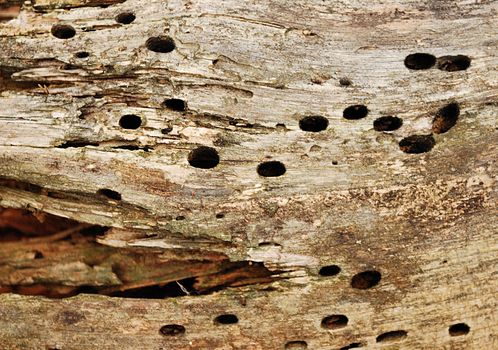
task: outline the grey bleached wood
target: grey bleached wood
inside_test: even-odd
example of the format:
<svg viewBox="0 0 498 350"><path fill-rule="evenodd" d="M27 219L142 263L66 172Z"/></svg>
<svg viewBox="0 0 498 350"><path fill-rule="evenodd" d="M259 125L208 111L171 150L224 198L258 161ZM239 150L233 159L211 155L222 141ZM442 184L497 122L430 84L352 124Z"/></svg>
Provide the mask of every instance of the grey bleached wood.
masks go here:
<svg viewBox="0 0 498 350"><path fill-rule="evenodd" d="M28 192L24 188L0 187L0 206L28 208L114 228L98 242L114 246L162 247L167 250L195 248L223 253L232 260L262 261L272 271L284 271L279 282L227 290L211 295L159 300L126 300L90 295L61 300L0 294L0 344L5 348L122 349L278 349L293 341L306 341L308 349L337 349L357 341L367 348L418 349L495 349L498 345L496 183L498 82L497 62L497 1L251 1L102 1L106 8L98 7L99 1L43 1L28 3L17 18L0 25L0 177L40 186L43 192ZM431 123L438 109L456 101L462 110L457 124L447 133L435 135L436 144L432 151L418 155L402 153L397 143L406 136L431 134ZM435 69L412 71L403 66L406 55L423 51L439 56L462 54L472 58L470 69L452 72ZM221 164L210 170L192 168L186 160L190 151L201 145L217 148ZM350 278L359 271L375 269L383 273L380 285L367 291L350 288ZM288 171L282 177L262 178L255 172L259 162L275 159L284 163ZM299 120L306 115L321 115L329 119L328 130L310 134L299 129ZM172 53L153 53L144 45L149 37L171 35L177 46ZM384 133L372 130L374 119L392 114L404 119L401 129ZM345 314L350 319L346 328L331 331L320 327L321 318L331 314ZM365 104L371 112L362 120L345 120L341 112L353 104ZM49 34L53 24L71 24L76 30L75 37L64 41ZM408 335L389 346L375 341L377 334L397 330L407 330ZM138 130L124 130L118 125L121 115L138 114L144 122ZM160 336L158 329L168 323L184 324L187 333L177 337ZM187 112L170 111L161 105L165 98L181 98L189 104ZM214 326L213 318L224 311L238 314L238 325ZM447 327L463 321L472 328L467 336L450 337ZM338 264L343 270L337 277L318 277L320 266ZM105 201L95 193L105 187L121 193L121 201ZM129 25L117 24L114 16L125 11L133 11L137 19ZM75 58L75 52L88 51L89 58ZM348 78L353 84L343 87L339 78ZM69 311L83 316L60 317Z"/></svg>

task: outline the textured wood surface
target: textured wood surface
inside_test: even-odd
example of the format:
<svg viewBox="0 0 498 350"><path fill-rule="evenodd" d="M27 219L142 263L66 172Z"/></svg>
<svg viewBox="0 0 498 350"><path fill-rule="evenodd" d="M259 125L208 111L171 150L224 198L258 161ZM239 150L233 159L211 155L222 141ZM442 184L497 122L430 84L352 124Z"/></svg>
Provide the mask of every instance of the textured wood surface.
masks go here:
<svg viewBox="0 0 498 350"><path fill-rule="evenodd" d="M16 19L0 23L0 206L69 218L80 224L111 228L94 241L87 239L41 243L28 240L0 243L0 291L11 292L0 295L0 345L6 349L95 349L340 349L351 344L370 349L494 349L498 347L497 217L496 162L497 157L498 53L497 1L251 1L119 1L28 1ZM68 287L92 287L95 294L110 286L147 285L153 275L155 283L169 283L195 277L196 283L183 296L161 299L125 299L110 295L85 294L57 299L13 294L42 294L60 297ZM220 164L207 170L190 165L189 154L202 145L216 149ZM369 289L354 288L353 276L363 271L379 271L381 282ZM430 53L435 60L431 69L408 69L404 59L415 53ZM139 266L127 281L114 268L115 251ZM402 118L402 127L392 131L377 131L373 122L384 115ZM256 168L269 160L285 164L285 175L262 177ZM327 118L327 128L319 132L306 132L300 122L307 115ZM153 37L172 38L176 47L170 52L153 52L150 44ZM412 136L424 136L424 147L434 141L432 149L420 154L406 153ZM346 107L364 104L369 114L361 119L344 118ZM321 321L331 315L347 315L348 323L332 330ZM168 324L183 325L185 333L165 336L158 330ZM135 129L123 128L123 115L138 115L142 124ZM218 314L236 314L239 323L226 325L213 322ZM320 276L319 269L333 264L342 270L334 276ZM464 322L471 330L457 337L448 327ZM446 56L468 56L471 65L463 68ZM88 263L93 247L107 257ZM126 25L118 16L132 11L136 19ZM67 251L75 262L68 271L64 261ZM186 108L178 104L164 103L169 99L182 99ZM458 105L459 115L444 112ZM398 337L377 337L396 330ZM164 270L154 254L163 254ZM42 292L53 285L57 293ZM38 250L45 258L35 259Z"/></svg>

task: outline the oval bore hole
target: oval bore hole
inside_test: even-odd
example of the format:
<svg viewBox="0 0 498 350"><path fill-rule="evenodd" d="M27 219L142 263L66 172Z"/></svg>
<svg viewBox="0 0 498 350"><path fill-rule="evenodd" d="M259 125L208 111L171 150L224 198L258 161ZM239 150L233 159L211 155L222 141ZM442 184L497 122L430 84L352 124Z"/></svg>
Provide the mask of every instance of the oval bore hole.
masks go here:
<svg viewBox="0 0 498 350"><path fill-rule="evenodd" d="M436 58L434 55L426 53L414 53L416 54L411 54L406 57L404 61L405 66L409 69L416 70L420 70L429 69L436 64Z"/></svg>
<svg viewBox="0 0 498 350"><path fill-rule="evenodd" d="M121 200L121 195L119 192L109 189L105 188L103 189L99 189L97 192L97 194L105 197L109 199L116 200Z"/></svg>
<svg viewBox="0 0 498 350"><path fill-rule="evenodd" d="M175 336L180 335L185 333L185 327L181 325L175 324L168 324L170 325L165 325L160 328L159 332L161 335L168 336Z"/></svg>
<svg viewBox="0 0 498 350"><path fill-rule="evenodd" d="M302 118L299 122L299 126L301 130L309 132L318 132L327 129L329 123L328 119L322 116L309 116Z"/></svg>
<svg viewBox="0 0 498 350"><path fill-rule="evenodd" d="M141 126L142 122L142 120L139 116L130 114L131 115L125 115L120 118L119 123L120 126L125 129L137 129Z"/></svg>
<svg viewBox="0 0 498 350"><path fill-rule="evenodd" d="M451 325L449 328L449 332L450 336L462 336L468 334L470 330L470 328L467 324L463 323L456 323L458 324Z"/></svg>
<svg viewBox="0 0 498 350"><path fill-rule="evenodd" d="M168 53L174 50L176 46L174 41L171 37L165 36L161 36L159 37L153 37L149 38L146 42L146 47L151 51L161 53Z"/></svg>
<svg viewBox="0 0 498 350"><path fill-rule="evenodd" d="M333 315L323 318L321 324L322 328L334 330L332 329L338 329L347 326L348 322L348 318L344 315Z"/></svg>
<svg viewBox="0 0 498 350"><path fill-rule="evenodd" d="M117 23L128 25L126 24L131 24L136 18L135 14L132 12L125 12L118 14L115 19Z"/></svg>
<svg viewBox="0 0 498 350"><path fill-rule="evenodd" d="M326 266L323 266L319 271L319 275L324 276L334 276L340 273L341 269L339 266L335 265L330 265Z"/></svg>
<svg viewBox="0 0 498 350"><path fill-rule="evenodd" d="M471 59L467 56L463 55L457 55L453 56L447 55L449 56L442 56L437 59L437 68L441 70L452 72L455 71L465 70L469 68L471 63Z"/></svg>
<svg viewBox="0 0 498 350"><path fill-rule="evenodd" d="M81 59L88 58L90 54L89 53L85 51L80 51L82 52L76 52L74 56L79 59Z"/></svg>
<svg viewBox="0 0 498 350"><path fill-rule="evenodd" d="M347 107L343 112L343 117L348 120L356 120L364 118L368 115L368 109L366 106L362 105L354 105Z"/></svg>
<svg viewBox="0 0 498 350"><path fill-rule="evenodd" d="M352 343L341 348L339 349L342 350L347 350L355 348L359 348L363 346L363 344L362 343L354 342L356 343Z"/></svg>
<svg viewBox="0 0 498 350"><path fill-rule="evenodd" d="M435 144L435 138L431 135L413 135L402 139L399 143L399 147L403 152L411 154L418 154L428 152L433 148Z"/></svg>
<svg viewBox="0 0 498 350"><path fill-rule="evenodd" d="M214 321L216 325L217 324L224 325L230 324L234 324L238 323L238 318L236 315L232 314L224 314L216 317Z"/></svg>
<svg viewBox="0 0 498 350"><path fill-rule="evenodd" d="M264 162L258 165L257 169L257 173L261 176L266 177L276 177L284 175L286 171L285 165L282 163L278 161L267 161L269 162Z"/></svg>
<svg viewBox="0 0 498 350"><path fill-rule="evenodd" d="M161 133L167 135L165 134L169 134L173 129L173 127L171 126L166 127L161 129Z"/></svg>
<svg viewBox="0 0 498 350"><path fill-rule="evenodd" d="M187 109L187 104L184 100L175 98L171 98L173 99L166 99L162 104L163 107L174 111L179 111L179 112L188 110Z"/></svg>
<svg viewBox="0 0 498 350"><path fill-rule="evenodd" d="M217 213L216 216L217 219L223 219L225 216L225 214L223 213Z"/></svg>
<svg viewBox="0 0 498 350"><path fill-rule="evenodd" d="M392 116L385 116L376 119L373 124L374 130L379 131L393 131L398 129L402 126L403 122L401 118Z"/></svg>
<svg viewBox="0 0 498 350"><path fill-rule="evenodd" d="M350 86L352 83L350 79L346 78L340 78L339 83L342 86Z"/></svg>
<svg viewBox="0 0 498 350"><path fill-rule="evenodd" d="M205 146L200 146L189 153L188 157L188 161L191 166L202 169L210 169L216 167L219 163L220 159L217 151L213 148Z"/></svg>
<svg viewBox="0 0 498 350"><path fill-rule="evenodd" d="M370 271L365 271L357 274L353 276L351 283L351 287L358 289L368 289L373 287L377 285L380 281L381 280L381 276L380 272L372 270L368 270Z"/></svg>
<svg viewBox="0 0 498 350"><path fill-rule="evenodd" d="M285 349L288 350L303 350L307 349L307 343L304 341L290 341L285 344Z"/></svg>
<svg viewBox="0 0 498 350"><path fill-rule="evenodd" d="M278 243L274 242L268 242L264 241L266 242L261 242L257 245L260 247L281 247L282 245Z"/></svg>
<svg viewBox="0 0 498 350"><path fill-rule="evenodd" d="M437 114L433 120L432 127L433 132L439 134L444 133L450 130L457 122L458 118L460 114L460 109L458 103L451 103L438 110Z"/></svg>
<svg viewBox="0 0 498 350"><path fill-rule="evenodd" d="M72 26L68 25L54 25L51 29L51 34L55 37L61 39L69 39L75 36L76 35L76 31L75 30Z"/></svg>
<svg viewBox="0 0 498 350"><path fill-rule="evenodd" d="M392 331L381 334L376 338L376 342L380 343L385 342L394 342L399 341L407 337L407 332L403 330L398 330L396 331Z"/></svg>

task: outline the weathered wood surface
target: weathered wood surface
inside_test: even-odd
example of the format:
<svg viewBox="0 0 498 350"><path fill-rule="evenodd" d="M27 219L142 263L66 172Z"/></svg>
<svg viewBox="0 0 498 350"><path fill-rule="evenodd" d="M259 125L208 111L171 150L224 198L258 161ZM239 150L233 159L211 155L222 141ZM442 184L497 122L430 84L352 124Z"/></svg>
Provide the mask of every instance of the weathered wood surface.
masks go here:
<svg viewBox="0 0 498 350"><path fill-rule="evenodd" d="M17 18L0 24L0 205L67 217L80 222L113 228L97 240L106 252L112 247L132 253L145 248L161 249L167 261L184 261L159 276L162 284L194 276L207 286L223 286L224 290L211 295L189 295L161 300L117 298L92 294L63 299L0 294L0 346L6 349L279 349L283 348L338 349L356 342L365 348L413 349L494 349L498 347L496 181L498 80L497 1L352 1L342 2L266 0L254 2L234 1L44 1L27 3ZM62 268L66 242L54 242L42 246L23 241L0 249L2 290L30 295L36 286L23 269L32 269L48 285L102 286L95 274L102 271L109 285L126 285L104 259L72 266L79 274L68 283ZM459 104L460 116L450 131L434 135L435 147L423 154L404 154L398 143L407 136L433 134L433 120L440 109L451 103ZM436 56L467 55L472 61L467 70L447 71L442 69L410 70L403 63L407 55L423 51ZM217 276L236 282L218 262L261 262L275 276L273 281L248 273L249 286L225 289L232 284L200 276ZM220 155L219 165L211 169L190 167L187 155L198 146L214 147ZM352 276L368 269L382 273L380 284L366 291L350 287ZM299 119L313 114L328 118L328 129L317 133L300 130ZM269 159L285 163L286 173L278 177L259 177L256 166ZM391 132L374 131L373 120L388 114L403 118L403 127ZM147 50L148 38L168 35L177 47L167 54ZM320 326L324 316L347 315L347 327L331 330ZM351 121L342 117L345 107L366 104L368 117ZM76 35L64 41L51 35L53 25L72 25ZM120 117L131 114L141 116L142 126L133 130L120 128ZM217 326L212 320L223 312L237 314L238 324ZM185 334L162 336L158 329L167 324L184 325ZM187 101L186 111L169 110L162 102L172 97ZM408 334L389 342L375 342L378 334L402 330ZM448 326L458 323L470 325L469 334L450 336ZM319 276L319 268L334 264L342 269L336 276ZM137 18L128 25L116 23L116 16L130 10ZM108 199L96 193L102 188L117 191L122 199ZM86 256L85 245L77 245L72 256ZM205 262L208 266L192 268L192 260ZM76 58L77 52L88 52L88 58ZM39 248L46 257L35 259Z"/></svg>

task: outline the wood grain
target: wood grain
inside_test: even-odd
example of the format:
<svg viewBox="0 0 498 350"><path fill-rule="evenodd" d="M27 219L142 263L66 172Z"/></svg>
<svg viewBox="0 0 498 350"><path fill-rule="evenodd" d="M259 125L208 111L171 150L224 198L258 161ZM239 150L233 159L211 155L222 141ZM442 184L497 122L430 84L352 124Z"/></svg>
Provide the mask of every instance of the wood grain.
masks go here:
<svg viewBox="0 0 498 350"><path fill-rule="evenodd" d="M85 223L113 228L98 243L116 248L157 248L171 253L195 249L200 256L220 255L234 262L260 262L279 277L277 281L230 288L208 295L194 295L161 300L82 295L67 299L48 299L38 296L0 295L0 346L6 349L116 349L281 349L286 348L338 349L356 342L369 349L497 349L497 166L498 46L497 1L363 1L266 0L254 2L198 0L60 1L45 0L25 4L18 18L0 24L0 206L53 214ZM470 68L453 72L442 69L410 70L404 64L405 57L416 52L435 56L464 55L471 59ZM220 156L219 165L209 170L190 166L189 153L200 146L214 147ZM405 154L398 143L408 136L433 134L435 145L428 153ZM458 103L460 113L454 127L434 135L433 119L450 103ZM367 269L381 272L381 282L369 290L351 288L351 277ZM315 114L328 119L328 129L317 133L300 130L299 120ZM169 35L177 47L167 54L147 50L148 38ZM256 168L264 161L282 161L287 171L280 177L261 177ZM384 132L374 131L373 122L381 116L398 116L404 123L398 130ZM328 315L347 315L348 326L334 330L322 329L321 320ZM352 105L366 105L367 117L353 121L343 117L343 110ZM76 36L63 41L50 33L55 24L72 25ZM122 129L119 118L134 114L143 120L137 129ZM407 336L388 343L375 341L381 333L406 330ZM158 329L167 324L184 325L185 334L162 336ZM238 315L238 324L218 325L212 320L224 312ZM462 336L450 336L448 326L466 322L471 332ZM187 102L185 112L165 108L164 100L174 98ZM337 276L319 276L319 268L334 264L342 269ZM130 11L137 17L131 24L118 24L115 16ZM104 188L120 193L120 200L106 198L96 192ZM88 58L75 57L78 52L88 52ZM207 286L215 281L198 280Z"/></svg>

